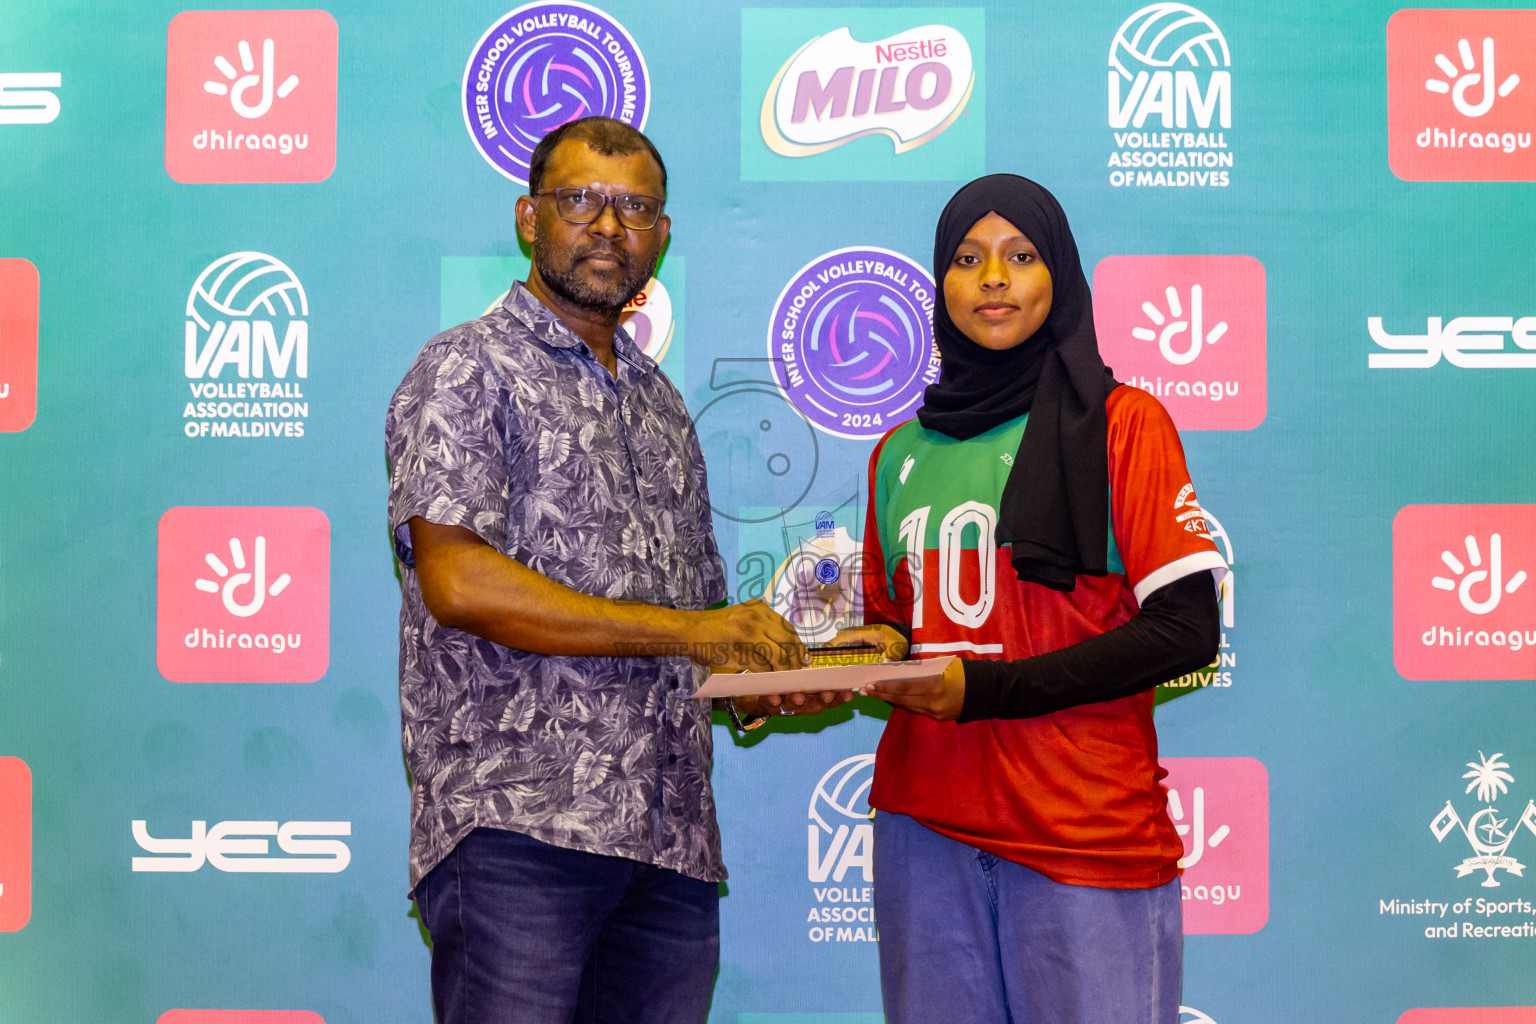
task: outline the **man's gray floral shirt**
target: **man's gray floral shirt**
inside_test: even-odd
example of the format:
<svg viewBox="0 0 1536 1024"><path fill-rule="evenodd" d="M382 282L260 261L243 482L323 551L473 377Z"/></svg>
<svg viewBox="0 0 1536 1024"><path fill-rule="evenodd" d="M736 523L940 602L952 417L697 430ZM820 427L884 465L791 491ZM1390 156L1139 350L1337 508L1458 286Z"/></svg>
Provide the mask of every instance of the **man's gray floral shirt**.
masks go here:
<svg viewBox="0 0 1536 1024"><path fill-rule="evenodd" d="M490 314L442 333L425 345L393 397L386 420L390 524L404 579L400 631L400 688L404 750L412 779L410 870L412 888L477 825L509 829L558 846L654 864L711 882L725 878L709 776L712 752L708 703L687 699L694 686L694 667L686 657L559 657L511 649L435 622L422 601L407 524L412 517L472 529L491 546L551 579L584 593L685 609L702 609L725 598L723 570L712 532L704 464L691 419L676 388L621 330L616 335L617 377L608 374L577 336L518 284Z"/></svg>

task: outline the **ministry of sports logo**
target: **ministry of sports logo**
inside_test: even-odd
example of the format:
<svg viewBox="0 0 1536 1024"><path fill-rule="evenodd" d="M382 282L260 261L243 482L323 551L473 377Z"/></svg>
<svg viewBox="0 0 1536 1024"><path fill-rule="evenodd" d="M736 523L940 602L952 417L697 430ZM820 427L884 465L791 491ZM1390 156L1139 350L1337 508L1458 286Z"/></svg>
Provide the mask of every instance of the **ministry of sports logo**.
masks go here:
<svg viewBox="0 0 1536 1024"><path fill-rule="evenodd" d="M184 371L191 397L183 408L183 429L186 437L302 437L309 410L302 383L308 376L309 309L306 291L292 270L280 260L261 252L241 251L217 259L200 274L188 295L184 331Z"/></svg>
<svg viewBox="0 0 1536 1024"><path fill-rule="evenodd" d="M323 513L314 508L178 508L169 509L160 519L157 584L157 661L162 675L172 682L314 682L328 667L330 568L330 524Z"/></svg>
<svg viewBox="0 0 1536 1024"><path fill-rule="evenodd" d="M853 439L875 438L912 415L926 386L939 379L939 358L933 340L931 321L935 292L933 280L921 266L902 254L876 247L851 247L826 253L805 266L787 283L776 302L768 333L768 352L779 387L814 426L832 435Z"/></svg>
<svg viewBox="0 0 1536 1024"><path fill-rule="evenodd" d="M1404 9L1393 14L1387 24L1387 49L1389 162L1394 173L1403 180L1536 181L1536 149L1532 148L1532 122L1536 120L1536 59L1528 42L1536 35L1536 12L1525 10L1450 10Z"/></svg>
<svg viewBox="0 0 1536 1024"><path fill-rule="evenodd" d="M1464 820L1450 799L1429 825L1437 841L1443 843L1452 832L1459 832L1469 844L1471 855L1455 866L1457 878L1463 878L1482 870L1486 876L1480 884L1486 888L1500 887L1496 873L1503 871L1518 877L1523 875L1524 865L1508 854L1509 848L1522 828L1536 835L1536 799L1529 799L1516 821L1514 813L1500 812L1494 803L1509 792L1509 787L1515 780L1502 753L1485 756L1480 750L1477 761L1468 762L1462 778L1468 780L1465 791L1484 805Z"/></svg>
<svg viewBox="0 0 1536 1024"><path fill-rule="evenodd" d="M1529 679L1536 675L1536 587L1528 586L1528 573L1536 570L1536 505L1418 505L1402 508L1393 521L1393 592L1394 662L1401 675L1414 680Z"/></svg>
<svg viewBox="0 0 1536 1024"><path fill-rule="evenodd" d="M597 8L575 2L532 3L509 12L490 27L478 41L465 68L462 88L465 125L483 157L504 176L526 186L533 149L548 132L568 121L601 114L643 130L648 113L651 90L644 58L632 37L617 20Z"/></svg>
<svg viewBox="0 0 1536 1024"><path fill-rule="evenodd" d="M1111 44L1108 60L1108 121L1114 137L1114 149L1109 157L1110 183L1115 186L1227 187L1234 161L1226 133L1232 126L1232 97L1231 56L1224 34L1206 14L1187 4L1160 1L1137 10L1120 26Z"/></svg>
<svg viewBox="0 0 1536 1024"><path fill-rule="evenodd" d="M37 398L38 331L39 313L39 277L36 267L26 259L0 259L0 432L17 432L27 429L35 419Z"/></svg>

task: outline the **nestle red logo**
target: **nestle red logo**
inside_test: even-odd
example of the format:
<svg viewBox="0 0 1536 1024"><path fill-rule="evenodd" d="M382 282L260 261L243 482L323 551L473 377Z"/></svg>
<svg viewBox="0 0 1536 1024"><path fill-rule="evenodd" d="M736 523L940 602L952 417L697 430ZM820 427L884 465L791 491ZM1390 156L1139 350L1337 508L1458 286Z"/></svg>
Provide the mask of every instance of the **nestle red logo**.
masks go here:
<svg viewBox="0 0 1536 1024"><path fill-rule="evenodd" d="M160 520L158 535L157 661L162 675L174 682L314 682L328 668L330 526L325 514L314 508L178 508L167 511Z"/></svg>
<svg viewBox="0 0 1536 1024"><path fill-rule="evenodd" d="M31 425L36 414L39 304L39 279L37 269L26 259L0 259L0 432L22 431Z"/></svg>
<svg viewBox="0 0 1536 1024"><path fill-rule="evenodd" d="M32 785L30 771L25 763L15 757L0 757L0 932L18 931L27 924L31 913L31 881Z"/></svg>
<svg viewBox="0 0 1536 1024"><path fill-rule="evenodd" d="M319 1014L309 1011L174 1009L165 1012L158 1019L156 1024L326 1024Z"/></svg>
<svg viewBox="0 0 1536 1024"><path fill-rule="evenodd" d="M1536 50L1530 43L1536 36L1536 10L1442 10L1404 9L1393 14L1387 24L1387 46L1389 161L1394 174L1405 180L1499 181L1536 180L1536 150L1532 146L1532 126L1536 119Z"/></svg>
<svg viewBox="0 0 1536 1024"><path fill-rule="evenodd" d="M172 179L187 183L317 182L331 175L335 162L338 31L334 18L324 10L285 11L185 11L173 18L168 29L167 56L165 166Z"/></svg>
<svg viewBox="0 0 1536 1024"><path fill-rule="evenodd" d="M1414 505L1401 509L1393 521L1393 605L1394 665L1405 678L1416 680L1529 679L1536 677L1536 585L1529 581L1529 573L1536 570L1536 505Z"/></svg>

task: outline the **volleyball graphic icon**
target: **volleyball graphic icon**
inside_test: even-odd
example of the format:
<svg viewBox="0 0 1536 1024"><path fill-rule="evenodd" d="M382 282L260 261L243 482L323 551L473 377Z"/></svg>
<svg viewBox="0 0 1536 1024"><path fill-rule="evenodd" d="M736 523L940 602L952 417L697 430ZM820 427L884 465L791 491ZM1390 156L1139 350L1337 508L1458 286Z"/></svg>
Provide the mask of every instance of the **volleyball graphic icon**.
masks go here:
<svg viewBox="0 0 1536 1024"><path fill-rule="evenodd" d="M809 818L828 834L836 830L827 818L866 822L873 817L873 810L868 803L868 794L872 784L875 754L861 754L849 757L839 762L824 774L814 790L808 810Z"/></svg>
<svg viewBox="0 0 1536 1024"><path fill-rule="evenodd" d="M227 255L213 262L199 275L188 297L186 316L208 331L214 321L220 319L244 319L262 315L296 317L308 316L307 297L303 287L292 270L283 262L267 254L251 251L242 251Z"/></svg>
<svg viewBox="0 0 1536 1024"><path fill-rule="evenodd" d="M1109 54L1109 65L1128 81L1134 78L1134 69L1157 68L1228 68L1231 62L1226 40L1214 22L1199 10L1182 3L1164 2L1149 5L1137 11L1122 24L1114 37Z"/></svg>

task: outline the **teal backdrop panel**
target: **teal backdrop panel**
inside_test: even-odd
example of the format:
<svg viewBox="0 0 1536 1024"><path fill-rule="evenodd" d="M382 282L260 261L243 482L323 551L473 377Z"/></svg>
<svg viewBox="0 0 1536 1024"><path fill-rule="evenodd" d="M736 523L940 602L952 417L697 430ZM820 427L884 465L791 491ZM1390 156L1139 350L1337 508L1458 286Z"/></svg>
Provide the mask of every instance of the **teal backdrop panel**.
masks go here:
<svg viewBox="0 0 1536 1024"><path fill-rule="evenodd" d="M1100 345L1121 379L1154 392L1176 420L1198 492L1168 514L1199 516L1228 562L1218 661L1162 688L1157 720L1171 818L1185 840L1183 1024L1525 1022L1536 1009L1536 477L1527 454L1534 431L1536 12L1512 6L1424 11L1376 1L1268 7L1222 0L880 4L572 3L420 5L336 0L320 10L189 10L159 0L103 5L35 0L0 15L0 1020L114 1024L227 1024L189 1011L248 1011L247 1023L427 1024L429 949L407 895L408 785L400 753L397 684L399 580L385 520L384 408L427 339L488 309L529 267L512 221L530 140L587 104L643 126L668 162L671 241L630 327L688 401L709 466L712 510L733 600L769 599L811 631L859 614L846 586L805 589L805 566L856 557L863 533L868 457L880 433L910 415L933 356L927 326L934 221L953 190L980 173L1016 171L1051 187L1069 215L1093 287ZM728 868L711 1024L864 1024L881 1019L867 787L888 708L864 701L739 737L717 721L714 780ZM892 361L872 386L826 355L831 303L886 309ZM540 80L503 74L556 29L573 58ZM880 340L850 331L836 341L873 353Z"/></svg>

